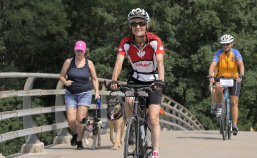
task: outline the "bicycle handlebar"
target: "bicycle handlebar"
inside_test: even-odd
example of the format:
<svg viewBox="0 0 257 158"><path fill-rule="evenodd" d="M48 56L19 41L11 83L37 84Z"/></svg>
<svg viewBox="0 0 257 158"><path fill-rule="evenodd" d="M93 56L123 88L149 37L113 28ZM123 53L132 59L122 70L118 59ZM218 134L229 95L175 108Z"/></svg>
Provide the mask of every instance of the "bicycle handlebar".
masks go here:
<svg viewBox="0 0 257 158"><path fill-rule="evenodd" d="M236 80L238 78L233 77L229 78L219 77L217 78L215 78L215 80L226 79L232 79Z"/></svg>
<svg viewBox="0 0 257 158"><path fill-rule="evenodd" d="M133 89L137 91L139 91L152 92L153 88L153 85L147 85L131 84L125 84L121 85L120 82L117 82L118 89L116 90L112 90L115 91L120 91L124 93L127 91L131 91L129 90ZM104 81L104 83L105 87L110 89L111 83L110 81L107 86L106 81Z"/></svg>

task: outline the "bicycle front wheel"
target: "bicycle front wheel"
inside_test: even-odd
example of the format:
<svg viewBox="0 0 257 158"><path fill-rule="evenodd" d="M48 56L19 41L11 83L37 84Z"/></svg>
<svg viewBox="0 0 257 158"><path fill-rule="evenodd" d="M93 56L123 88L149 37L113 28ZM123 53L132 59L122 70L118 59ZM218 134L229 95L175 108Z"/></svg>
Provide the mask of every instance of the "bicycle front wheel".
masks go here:
<svg viewBox="0 0 257 158"><path fill-rule="evenodd" d="M228 134L228 126L227 111L227 99L223 99L222 103L222 107L221 122L221 133L224 141L225 139L226 141L226 138Z"/></svg>
<svg viewBox="0 0 257 158"><path fill-rule="evenodd" d="M151 130L148 124L145 124L145 138L143 140L143 144L142 142L143 146L143 150L144 158L152 158L153 149L152 146L151 131Z"/></svg>
<svg viewBox="0 0 257 158"><path fill-rule="evenodd" d="M228 126L228 139L232 138L231 137L232 129L232 122L230 122ZM230 121L231 121L231 120L230 119Z"/></svg>
<svg viewBox="0 0 257 158"><path fill-rule="evenodd" d="M139 129L138 128L138 122L136 118L132 116L128 121L127 124L126 133L124 143L124 158L138 158L138 153L139 149L138 142L139 141L138 134Z"/></svg>

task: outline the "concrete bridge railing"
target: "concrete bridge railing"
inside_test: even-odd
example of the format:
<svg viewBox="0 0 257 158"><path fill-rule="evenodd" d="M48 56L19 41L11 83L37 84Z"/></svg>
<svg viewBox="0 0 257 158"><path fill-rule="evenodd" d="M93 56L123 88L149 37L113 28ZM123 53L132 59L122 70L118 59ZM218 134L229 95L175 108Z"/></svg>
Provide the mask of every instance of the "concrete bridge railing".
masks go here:
<svg viewBox="0 0 257 158"><path fill-rule="evenodd" d="M44 144L40 141L37 134L48 131L57 130L57 135L54 139L54 143L68 143L71 137L68 131L68 125L67 120L65 115L64 94L63 84L60 80L57 83L56 89L44 89L44 87L41 89L33 89L33 85L34 81L38 78L47 78L58 79L60 74L40 73L28 73L8 72L5 73L0 73L0 79L17 78L27 78L23 90L0 91L0 99L15 97L23 97L23 109L21 110L8 111L0 112L0 121L11 118L19 117L23 117L23 129L15 131L11 131L6 133L0 133L0 143L4 141L21 137L25 136L25 141L26 143L22 145L21 150L22 153L35 152L42 152L44 148ZM163 95L162 102L162 108L166 111L166 115L160 119L160 123L162 128L166 128L169 130L205 130L201 124L194 115L190 113L187 109L167 96ZM32 97L37 96L44 96L47 95L55 95L55 106L47 107L34 108L32 102ZM102 133L105 133L108 128L108 124L106 118L106 113L104 109L107 107L107 97L110 93L103 85L100 89L101 101L102 109L100 110L100 114L101 120L105 123L105 127ZM44 114L45 113L55 113L55 124L48 125L44 126L37 126L33 116L34 115ZM120 98L124 97L124 93L117 92L116 93L112 93L112 95L118 95ZM105 81L110 82L111 81L107 79L103 79L99 78L99 82L101 83ZM95 104L91 104L91 109L95 109Z"/></svg>

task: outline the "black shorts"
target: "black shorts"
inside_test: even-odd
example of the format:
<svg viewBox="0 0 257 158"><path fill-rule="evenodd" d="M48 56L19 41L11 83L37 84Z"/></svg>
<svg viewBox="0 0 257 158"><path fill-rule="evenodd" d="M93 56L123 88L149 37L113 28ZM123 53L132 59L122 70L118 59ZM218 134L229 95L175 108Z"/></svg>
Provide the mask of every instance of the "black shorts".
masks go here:
<svg viewBox="0 0 257 158"><path fill-rule="evenodd" d="M235 79L234 82L234 86L232 87L228 87L229 91L229 94L232 96L239 96L241 87L241 83L243 82L237 82Z"/></svg>
<svg viewBox="0 0 257 158"><path fill-rule="evenodd" d="M154 104L161 105L162 95L162 90L155 90L155 89L151 92L147 94L150 96L146 98L146 105ZM134 84L145 85L150 85L155 81L149 82L145 82L137 80L132 77L130 77L127 83L127 84L131 84L131 82L132 80Z"/></svg>

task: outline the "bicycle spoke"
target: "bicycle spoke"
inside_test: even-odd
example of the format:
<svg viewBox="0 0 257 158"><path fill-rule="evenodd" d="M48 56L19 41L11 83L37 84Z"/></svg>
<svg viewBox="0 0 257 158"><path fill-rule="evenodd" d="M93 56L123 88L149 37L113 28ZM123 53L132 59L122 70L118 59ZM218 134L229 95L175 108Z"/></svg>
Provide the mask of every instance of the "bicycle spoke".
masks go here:
<svg viewBox="0 0 257 158"><path fill-rule="evenodd" d="M148 158L152 158L152 153L153 151L151 137L151 130L147 124L146 132L145 143L145 147L144 145L145 149L145 154L147 157Z"/></svg>
<svg viewBox="0 0 257 158"><path fill-rule="evenodd" d="M127 125L126 133L124 143L124 158L132 158L137 157L137 143L138 137L137 139L138 127L137 122L135 117L131 117L128 122Z"/></svg>

